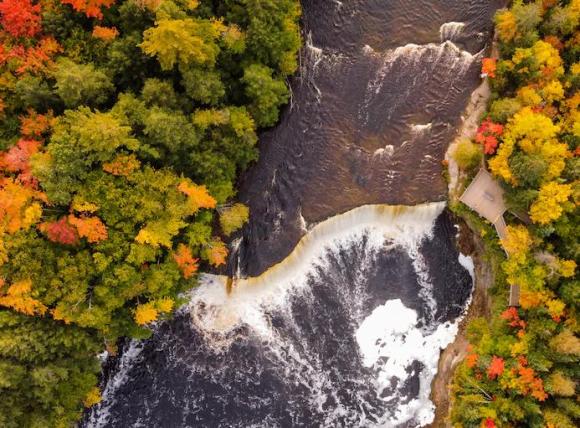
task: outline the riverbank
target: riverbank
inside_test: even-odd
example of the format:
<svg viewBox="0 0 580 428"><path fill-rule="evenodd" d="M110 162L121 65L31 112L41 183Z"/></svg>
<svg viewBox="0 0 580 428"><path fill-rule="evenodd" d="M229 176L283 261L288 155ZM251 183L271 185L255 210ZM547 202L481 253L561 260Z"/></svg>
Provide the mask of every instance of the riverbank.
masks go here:
<svg viewBox="0 0 580 428"><path fill-rule="evenodd" d="M472 93L468 104L463 115L463 122L458 132L456 137L449 146L445 156L445 160L448 167L448 184L449 200L452 202L458 200L461 190L460 185L464 177L452 155L455 151L462 140L475 138L481 119L486 111L491 92L487 79L485 79Z"/></svg>
<svg viewBox="0 0 580 428"><path fill-rule="evenodd" d="M459 231L458 246L461 253L470 256L473 260L475 268L475 277L472 301L464 318L461 320L456 338L441 354L436 375L432 382L431 399L435 406L435 419L429 426L434 428L451 426L447 420L450 410L450 392L449 387L456 367L467 355L468 342L466 336L466 329L472 319L480 317L489 317L491 313L491 302L488 290L494 282L494 275L492 265L485 259L485 246L483 241L476 232L476 228L469 225L469 219L458 215ZM463 116L463 122L454 140L450 145L445 156L449 185L449 205L457 204L462 190L461 184L467 179L461 172L452 155L461 141L465 139L474 139L482 117L486 111L491 93L487 78L473 91Z"/></svg>
<svg viewBox="0 0 580 428"><path fill-rule="evenodd" d="M455 368L466 357L468 344L466 336L466 328L473 319L480 317L489 317L491 313L491 300L489 294L489 289L494 282L494 274L492 266L485 258L485 247L481 238L475 234L466 221L460 220L458 246L461 253L470 256L473 260L475 268L475 282L471 302L465 317L461 320L455 340L446 348L442 352L439 360L437 373L432 383L431 392L431 400L435 406L435 418L430 427L451 427L447 419L450 411L450 393L449 386L453 377Z"/></svg>

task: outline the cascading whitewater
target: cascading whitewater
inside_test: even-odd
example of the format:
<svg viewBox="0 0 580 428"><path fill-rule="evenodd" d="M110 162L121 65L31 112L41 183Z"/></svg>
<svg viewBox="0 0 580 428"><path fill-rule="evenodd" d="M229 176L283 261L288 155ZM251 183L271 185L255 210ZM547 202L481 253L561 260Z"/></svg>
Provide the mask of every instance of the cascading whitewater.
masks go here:
<svg viewBox="0 0 580 428"><path fill-rule="evenodd" d="M440 32L440 36L441 42L450 41L454 40L460 36L465 27L465 23L461 22L448 22L441 25L439 32Z"/></svg>
<svg viewBox="0 0 580 428"><path fill-rule="evenodd" d="M383 64L379 67L374 78L368 85L366 97L361 114L368 120L374 98L381 93L385 83L393 84L398 82L386 78L390 73L402 80L409 78L403 74L393 73L393 70L406 68L415 70L412 81L425 80L430 80L444 69L447 77L452 76L452 80L445 81L446 86L453 88L453 81L462 78L469 70L472 64L478 59L478 55L474 55L457 47L449 38L451 31L456 37L461 31L463 26L453 23L448 23L442 26L442 44L429 43L425 45L409 44L378 54L369 47L365 45L364 52L369 55L373 55L382 57ZM396 99L392 100L392 110L408 98L409 93L401 92L399 96L400 102ZM408 86L409 92L416 84ZM391 111L387 115L387 119L390 119ZM456 24L450 27L445 25ZM447 37L443 40L443 34Z"/></svg>
<svg viewBox="0 0 580 428"><path fill-rule="evenodd" d="M300 56L300 72L291 80L292 100L277 126L261 135L260 160L240 179L239 199L250 206L250 222L231 246L230 274L255 277L236 280L228 296L229 284L224 277L206 276L173 321L158 324L150 340L127 346L104 388L104 400L88 416L88 426L232 427L357 426L421 426L431 420L434 411L428 397L440 350L451 338L470 297L472 262L458 254L454 246L456 231L442 203L420 203L443 200L448 188L441 175L441 162L470 94L479 82L480 54L489 39L494 11L502 1L361 0L337 1L302 0L305 45Z"/></svg>
<svg viewBox="0 0 580 428"><path fill-rule="evenodd" d="M363 234L368 234L368 245L378 250L386 246L403 248L410 256L421 286L421 294L433 315L436 304L433 300L428 275L424 270L424 262L418 249L423 239L431 234L435 220L444 208L444 203L432 203L415 207L376 205L363 206L325 221L313 227L298 244L290 256L258 277L235 280L229 294L226 277L206 276L201 285L193 294L189 304L195 324L202 332L226 333L242 323L250 325L257 331L268 331L267 323L261 319L264 313L264 307L283 308L287 299L287 294L308 285L308 278L327 252L331 252L360 239Z"/></svg>
<svg viewBox="0 0 580 428"><path fill-rule="evenodd" d="M179 426L211 425L212 418L219 418L223 426L250 426L254 417L264 411L273 426L283 426L288 418L298 424L325 426L396 426L407 423L422 425L433 419L433 407L429 400L430 384L436 370L439 350L453 340L460 311L448 311L455 304L462 309L469 294L470 277L452 258L440 266L439 251L431 247L442 241L436 234L444 230L444 203L431 203L414 207L375 205L363 206L312 226L289 257L256 278L236 279L229 294L227 277L203 275L199 287L190 293L188 303L180 311L180 334L167 336L166 326L160 326L152 342L144 347L131 344L125 354L137 356L132 369L124 356L122 366L104 392L104 401L93 413L89 426L104 427L116 419L142 378L150 376L150 362L143 361L143 354L163 355L162 370L183 373L185 390L176 398L174 392L182 389L172 381L172 389L163 388L164 377L150 379L156 392L154 401L145 398L135 419L123 414L125 423L137 420L145 413L149 422L153 421L160 402L168 401L181 410ZM208 406L213 408L221 401L228 407L244 396L253 403L233 412L206 413ZM449 279L462 288L451 298L439 295ZM269 394L283 395L288 402L284 409L273 408ZM435 268L447 270L443 282L430 274ZM453 250L450 239L446 243L442 256ZM168 342L168 337L179 339L180 344ZM157 342L155 350L146 348ZM217 387L220 395L211 395Z"/></svg>

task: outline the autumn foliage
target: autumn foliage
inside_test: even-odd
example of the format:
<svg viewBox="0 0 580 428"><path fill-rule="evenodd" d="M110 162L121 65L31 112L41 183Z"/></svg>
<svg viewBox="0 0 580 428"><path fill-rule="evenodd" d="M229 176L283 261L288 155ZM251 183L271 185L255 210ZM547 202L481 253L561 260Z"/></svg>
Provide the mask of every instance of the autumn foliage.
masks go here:
<svg viewBox="0 0 580 428"><path fill-rule="evenodd" d="M477 132L475 141L483 146L487 156L487 166L504 190L504 198L509 214L504 215L507 225L505 236L499 239L495 230L476 220L461 207L457 211L467 215L485 243L487 255L496 272L495 282L489 291L493 302L491 317L471 320L468 327L471 344L464 362L456 371L452 389L453 402L451 419L454 426L476 427L480 426L570 428L576 427L580 413L577 403L577 368L580 361L580 340L578 336L578 284L575 261L578 257L578 201L580 177L578 166L578 143L580 135L580 67L578 59L580 0L511 1L509 9L498 10L495 19L499 59L483 59L482 74L487 75L492 94L489 112ZM506 307L510 285L519 289L519 307Z"/></svg>
<svg viewBox="0 0 580 428"><path fill-rule="evenodd" d="M69 215L67 220L69 224L76 227L76 231L79 237L86 238L89 243L97 243L106 240L108 236L107 229L101 220L97 217L77 217L73 215Z"/></svg>
<svg viewBox="0 0 580 428"><path fill-rule="evenodd" d="M109 27L95 26L93 29L92 36L98 39L100 39L106 41L110 41L114 39L118 36L119 32L118 31L115 27Z"/></svg>
<svg viewBox="0 0 580 428"><path fill-rule="evenodd" d="M46 312L47 308L44 304L31 296L32 288L32 282L28 279L16 282L9 286L2 280L0 278L0 306L8 307L20 313L27 315L42 315Z"/></svg>
<svg viewBox="0 0 580 428"><path fill-rule="evenodd" d="M495 428L496 426L496 425L493 419L489 417L488 418L487 417L482 425L485 428Z"/></svg>
<svg viewBox="0 0 580 428"><path fill-rule="evenodd" d="M141 164L135 155L119 155L110 162L108 162L103 164L103 170L114 175L119 176L128 176L134 171L139 168Z"/></svg>
<svg viewBox="0 0 580 428"><path fill-rule="evenodd" d="M35 185L35 181L31 173L30 166L30 160L31 156L37 153L41 145L41 144L38 140L21 139L5 153L0 153L0 169L10 173L16 173L19 181L25 184Z"/></svg>
<svg viewBox="0 0 580 428"><path fill-rule="evenodd" d="M46 234L48 239L53 242L66 245L73 245L77 244L79 239L76 228L69 223L67 217L63 216L57 221L46 222L39 225L39 229Z"/></svg>
<svg viewBox="0 0 580 428"><path fill-rule="evenodd" d="M10 178L5 178L0 181L0 235L3 233L14 234L19 231L28 229L40 218L42 211L41 203L46 201L45 195L29 186Z"/></svg>
<svg viewBox="0 0 580 428"><path fill-rule="evenodd" d="M492 122L490 119L486 119L479 127L476 134L475 141L483 146L485 154L494 154L499 142L498 139L503 133L503 125Z"/></svg>
<svg viewBox="0 0 580 428"><path fill-rule="evenodd" d="M145 325L157 320L158 316L158 312L152 303L147 303L142 305L137 306L135 313L135 320L137 324L141 325Z"/></svg>
<svg viewBox="0 0 580 428"><path fill-rule="evenodd" d="M173 256L181 271L185 279L189 279L197 272L198 268L198 264L199 259L193 257L191 251L188 247L183 244L179 244L177 250Z"/></svg>
<svg viewBox="0 0 580 428"><path fill-rule="evenodd" d="M184 181L179 184L178 189L183 193L187 195L189 203L194 213L200 209L207 209L216 207L216 201L209 193L206 187L190 183Z"/></svg>
<svg viewBox="0 0 580 428"><path fill-rule="evenodd" d="M496 77L496 73L497 63L496 59L492 58L484 58L482 61L482 76L493 78Z"/></svg>
<svg viewBox="0 0 580 428"><path fill-rule="evenodd" d="M34 37L41 31L41 17L40 15L41 9L41 4L33 4L31 0L2 0L0 3L0 23L3 29L14 37Z"/></svg>
<svg viewBox="0 0 580 428"><path fill-rule="evenodd" d="M16 45L12 48L8 49L0 45L0 64L11 62L14 64L14 73L18 76L28 73L36 74L45 73L53 66L53 57L63 49L53 37L47 36L39 39L35 45L27 47L20 45Z"/></svg>
<svg viewBox="0 0 580 428"><path fill-rule="evenodd" d="M228 252L227 248L223 242L218 239L214 239L207 245L204 252L205 256L210 264L217 267L226 263Z"/></svg>
<svg viewBox="0 0 580 428"><path fill-rule="evenodd" d="M39 139L50 130L56 122L52 111L49 110L46 114L40 114L31 109L29 109L26 115L23 115L19 117L21 123L20 130L22 136L26 137Z"/></svg>
<svg viewBox="0 0 580 428"><path fill-rule="evenodd" d="M504 361L501 357L493 356L490 364L487 370L487 375L489 379L494 379L502 374L504 370Z"/></svg>
<svg viewBox="0 0 580 428"><path fill-rule="evenodd" d="M74 10L78 12L84 13L87 17L92 18L102 19L103 15L102 8L108 8L115 3L115 0L61 0L61 3L71 5Z"/></svg>
<svg viewBox="0 0 580 428"><path fill-rule="evenodd" d="M177 295L195 286L199 269L225 265L229 247L222 239L242 226L249 218L249 209L236 201L237 175L257 158L257 125L272 126L288 97L287 78L296 68L300 41L298 0L261 0L257 2L205 2L189 1L127 0L0 0L0 397L0 424L1 428L75 426L84 407L94 406L102 397L96 385L100 366L96 356L105 349L112 351L121 337L146 338L151 334L151 323L167 319L177 304Z"/></svg>

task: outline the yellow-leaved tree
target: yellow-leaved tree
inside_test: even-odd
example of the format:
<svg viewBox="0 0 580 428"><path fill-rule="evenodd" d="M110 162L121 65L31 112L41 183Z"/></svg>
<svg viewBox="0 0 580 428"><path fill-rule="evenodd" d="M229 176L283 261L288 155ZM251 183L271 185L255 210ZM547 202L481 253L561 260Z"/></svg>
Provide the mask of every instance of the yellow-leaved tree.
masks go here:
<svg viewBox="0 0 580 428"><path fill-rule="evenodd" d="M47 308L42 302L32 297L32 281L28 279L15 282L6 289L6 285L2 279L0 279L0 306L8 307L18 312L28 315L42 315L46 312Z"/></svg>
<svg viewBox="0 0 580 428"><path fill-rule="evenodd" d="M145 30L143 34L143 42L139 45L146 54L157 58L163 70L171 70L177 64L184 66L194 65L205 66L210 66L214 65L220 50L216 42L226 26L217 21L187 19L162 19L158 21L156 26Z"/></svg>
<svg viewBox="0 0 580 428"><path fill-rule="evenodd" d="M533 222L544 225L556 220L561 216L564 210L564 206L572 193L572 185L568 184L561 184L553 181L545 184L541 187L537 198L533 203L530 209L530 216Z"/></svg>
<svg viewBox="0 0 580 428"><path fill-rule="evenodd" d="M567 145L558 141L557 136L560 130L559 126L554 124L551 119L543 114L536 112L531 107L525 107L512 117L505 129L502 143L495 157L489 161L489 167L493 174L504 179L508 183L517 186L517 181L513 175L509 165L509 160L517 148L529 155L538 155L546 162L547 166L542 181L552 180L560 176L565 167L565 160L572 156Z"/></svg>
<svg viewBox="0 0 580 428"><path fill-rule="evenodd" d="M248 221L249 215L249 209L245 204L237 203L233 205L220 210L220 216L219 220L223 233L227 236L231 235L235 231L239 229L242 225Z"/></svg>
<svg viewBox="0 0 580 428"><path fill-rule="evenodd" d="M502 245L511 258L516 258L522 262L523 262L531 249L533 242L531 235L525 226L517 225L519 226L507 226L505 238L501 240Z"/></svg>

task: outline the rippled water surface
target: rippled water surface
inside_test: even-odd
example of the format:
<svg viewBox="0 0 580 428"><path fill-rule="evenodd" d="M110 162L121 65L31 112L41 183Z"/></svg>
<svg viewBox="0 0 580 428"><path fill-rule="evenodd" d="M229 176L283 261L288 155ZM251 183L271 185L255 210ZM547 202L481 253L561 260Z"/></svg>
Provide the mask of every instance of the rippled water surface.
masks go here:
<svg viewBox="0 0 580 428"><path fill-rule="evenodd" d="M285 258L305 232L305 226L364 204L379 203L412 205L426 201L443 200L446 195L446 185L441 175L441 164L446 148L453 136L469 95L479 82L480 59L489 40L493 13L498 5L491 0L303 0L303 17L307 46L302 50L300 75L292 82L293 101L278 126L262 135L260 161L244 178L240 197L252 207L252 221L245 231L242 243L241 271L254 276Z"/></svg>
<svg viewBox="0 0 580 428"><path fill-rule="evenodd" d="M128 343L104 380L104 399L84 420L85 427L250 427L423 426L434 416L429 394L440 351L455 337L458 319L468 303L472 282L468 263L454 249L455 228L444 207L446 187L441 175L441 162L470 94L479 81L480 60L489 41L492 15L498 4L490 0L303 0L303 28L306 45L301 53L300 72L292 81L292 104L284 111L280 124L262 135L260 161L243 177L240 196L251 208L251 221L234 241L228 270L240 276L228 295L225 277L206 275L174 320L157 326L151 340Z"/></svg>

